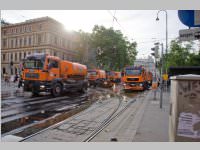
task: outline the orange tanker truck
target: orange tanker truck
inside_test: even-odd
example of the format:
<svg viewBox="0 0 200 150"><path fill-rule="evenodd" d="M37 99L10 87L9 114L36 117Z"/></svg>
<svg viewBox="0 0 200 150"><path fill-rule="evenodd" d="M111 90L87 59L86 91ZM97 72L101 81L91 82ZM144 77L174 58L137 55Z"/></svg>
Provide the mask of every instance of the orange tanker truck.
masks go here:
<svg viewBox="0 0 200 150"><path fill-rule="evenodd" d="M97 86L98 85L103 85L106 79L106 72L104 70L96 69L91 69L89 70L88 71L88 77L89 85Z"/></svg>
<svg viewBox="0 0 200 150"><path fill-rule="evenodd" d="M106 71L106 83L107 87L109 87L113 86L114 83L120 83L121 81L121 72L110 71Z"/></svg>
<svg viewBox="0 0 200 150"><path fill-rule="evenodd" d="M51 56L47 54L34 54L27 56L25 60L24 58L23 67L23 72L22 76L24 83L24 91L30 91L35 95L39 95L40 92L51 92L51 94L55 97L60 95L65 91L72 91L77 90L82 92L86 92L88 83L86 78L87 74L87 67L84 65L78 63L74 63L69 61L61 60L59 57Z"/></svg>
<svg viewBox="0 0 200 150"><path fill-rule="evenodd" d="M123 72L122 73L122 80L124 84L122 85L124 85L124 89L125 91L127 90L142 91L148 89L148 84L147 73L145 69L141 66L128 66L130 67L125 67Z"/></svg>

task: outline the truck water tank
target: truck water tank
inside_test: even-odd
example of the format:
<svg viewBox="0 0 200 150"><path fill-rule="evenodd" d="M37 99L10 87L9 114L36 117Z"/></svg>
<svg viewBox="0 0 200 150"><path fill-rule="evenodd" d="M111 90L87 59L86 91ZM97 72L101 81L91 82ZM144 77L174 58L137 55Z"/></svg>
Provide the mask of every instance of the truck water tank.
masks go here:
<svg viewBox="0 0 200 150"><path fill-rule="evenodd" d="M74 63L69 61L62 61L61 64L61 72L62 76L69 76L67 77L72 76L86 76L87 74L87 67L84 65L78 63Z"/></svg>

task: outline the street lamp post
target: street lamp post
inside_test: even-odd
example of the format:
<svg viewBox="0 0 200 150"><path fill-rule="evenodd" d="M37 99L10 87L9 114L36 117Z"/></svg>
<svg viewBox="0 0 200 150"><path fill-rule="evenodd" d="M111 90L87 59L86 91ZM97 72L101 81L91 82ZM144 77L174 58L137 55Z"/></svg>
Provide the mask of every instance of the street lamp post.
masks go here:
<svg viewBox="0 0 200 150"><path fill-rule="evenodd" d="M166 16L166 55L168 52L168 15L166 10L160 10L157 12L157 16L156 21L159 21L159 17L158 16L161 11L165 12Z"/></svg>
<svg viewBox="0 0 200 150"><path fill-rule="evenodd" d="M154 44L157 46L161 45L161 65L160 78L160 107L162 110L163 96L163 77L162 79L163 70L164 62L163 57L164 59L163 54L163 43L158 43L160 42Z"/></svg>

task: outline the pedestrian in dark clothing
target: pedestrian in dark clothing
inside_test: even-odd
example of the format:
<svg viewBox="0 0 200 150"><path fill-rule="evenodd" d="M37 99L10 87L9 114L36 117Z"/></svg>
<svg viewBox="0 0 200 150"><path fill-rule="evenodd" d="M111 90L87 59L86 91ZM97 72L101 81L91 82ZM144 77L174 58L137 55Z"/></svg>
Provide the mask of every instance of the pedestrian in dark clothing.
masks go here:
<svg viewBox="0 0 200 150"><path fill-rule="evenodd" d="M20 88L22 85L22 76L20 76L18 84L18 88Z"/></svg>
<svg viewBox="0 0 200 150"><path fill-rule="evenodd" d="M14 79L14 84L17 80L18 81L19 76L18 75L16 72Z"/></svg>
<svg viewBox="0 0 200 150"><path fill-rule="evenodd" d="M158 88L160 84L160 78L158 78Z"/></svg>

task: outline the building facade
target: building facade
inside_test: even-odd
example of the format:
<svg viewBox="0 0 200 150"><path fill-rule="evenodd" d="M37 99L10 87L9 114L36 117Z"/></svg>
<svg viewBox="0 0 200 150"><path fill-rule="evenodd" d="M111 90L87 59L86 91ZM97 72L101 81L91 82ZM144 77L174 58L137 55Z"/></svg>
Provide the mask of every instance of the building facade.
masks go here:
<svg viewBox="0 0 200 150"><path fill-rule="evenodd" d="M136 59L134 63L135 66L143 66L144 67L149 71L153 73L157 72L156 71L154 59L150 56L148 58L144 59Z"/></svg>
<svg viewBox="0 0 200 150"><path fill-rule="evenodd" d="M2 74L6 73L10 74L14 74L19 72L20 68L20 62L28 55L35 53L48 53L48 54L60 57L62 59L72 61L76 61L78 51L76 50L78 38L76 32L67 32L62 24L51 18L47 17L43 17L41 18L28 20L24 22L13 24L2 24L1 27L1 70Z"/></svg>

